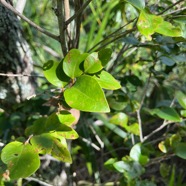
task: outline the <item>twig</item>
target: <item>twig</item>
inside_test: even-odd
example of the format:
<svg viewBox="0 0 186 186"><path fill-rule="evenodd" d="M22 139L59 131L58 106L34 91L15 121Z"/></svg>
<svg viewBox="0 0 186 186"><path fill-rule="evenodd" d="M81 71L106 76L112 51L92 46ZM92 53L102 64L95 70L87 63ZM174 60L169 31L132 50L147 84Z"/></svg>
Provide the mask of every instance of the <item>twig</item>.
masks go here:
<svg viewBox="0 0 186 186"><path fill-rule="evenodd" d="M71 23L74 19L82 13L90 3L92 0L87 0L87 2L85 2L82 6L73 16L68 19L65 23L66 26Z"/></svg>
<svg viewBox="0 0 186 186"><path fill-rule="evenodd" d="M0 76L13 77L37 77L44 78L44 76L37 75L25 74L13 74L9 73L9 74L4 73L0 73Z"/></svg>
<svg viewBox="0 0 186 186"><path fill-rule="evenodd" d="M58 21L58 25L60 34L60 41L62 52L64 56L67 54L66 38L65 31L65 19L63 5L63 1L61 0L57 0L57 11L56 13Z"/></svg>
<svg viewBox="0 0 186 186"><path fill-rule="evenodd" d="M96 44L90 49L89 50L88 52L92 51L92 50L102 43L103 43L109 38L113 36L115 35L113 34L115 34L131 23L135 20L137 19L135 18L131 20L126 24L116 30L112 33L108 35L102 40Z"/></svg>
<svg viewBox="0 0 186 186"><path fill-rule="evenodd" d="M34 181L40 184L40 185L47 186L52 186L52 185L42 181L36 178L30 177L26 178L23 178L26 180L30 182L30 181Z"/></svg>
<svg viewBox="0 0 186 186"><path fill-rule="evenodd" d="M177 13L177 12L186 10L186 7L185 7L175 10L163 15L164 16L165 16Z"/></svg>
<svg viewBox="0 0 186 186"><path fill-rule="evenodd" d="M182 1L186 1L184 0L180 0L175 3L171 5L164 10L158 14L156 15L161 15L176 5L182 2Z"/></svg>
<svg viewBox="0 0 186 186"><path fill-rule="evenodd" d="M49 32L46 30L45 30L39 26L23 15L19 12L12 6L9 4L4 0L0 0L0 3L5 7L13 12L13 13L21 18L36 29L42 33L58 41L59 41L59 36L55 35L50 32Z"/></svg>
<svg viewBox="0 0 186 186"><path fill-rule="evenodd" d="M140 141L143 142L144 141L143 134L142 122L141 118L141 114L140 114L142 106L143 106L146 95L146 93L148 89L149 84L151 77L151 72L150 74L146 84L142 97L139 108L136 112L137 112L137 116L139 127L140 137Z"/></svg>

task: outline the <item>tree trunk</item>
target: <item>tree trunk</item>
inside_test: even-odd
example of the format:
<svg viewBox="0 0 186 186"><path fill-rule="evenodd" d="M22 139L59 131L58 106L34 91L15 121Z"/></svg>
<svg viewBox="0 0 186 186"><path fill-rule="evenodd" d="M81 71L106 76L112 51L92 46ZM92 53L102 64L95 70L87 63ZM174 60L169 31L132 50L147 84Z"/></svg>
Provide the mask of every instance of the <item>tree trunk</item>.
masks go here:
<svg viewBox="0 0 186 186"><path fill-rule="evenodd" d="M33 70L33 63L31 58L30 51L28 45L24 39L21 32L21 26L16 16L10 11L0 4L0 74L1 72L0 81L0 108L6 109L11 107L13 104L18 103L26 99L26 98L34 93L34 80L30 77L26 76L18 77L10 76L10 74L19 74L30 75ZM2 74L9 74L6 76L2 76ZM7 2L11 3L10 1Z"/></svg>

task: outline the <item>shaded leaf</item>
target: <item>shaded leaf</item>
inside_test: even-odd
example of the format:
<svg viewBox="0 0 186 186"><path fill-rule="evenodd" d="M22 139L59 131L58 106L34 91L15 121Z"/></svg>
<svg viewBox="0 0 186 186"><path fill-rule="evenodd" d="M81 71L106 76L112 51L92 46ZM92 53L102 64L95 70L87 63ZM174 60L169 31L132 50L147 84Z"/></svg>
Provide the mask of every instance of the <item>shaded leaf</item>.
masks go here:
<svg viewBox="0 0 186 186"><path fill-rule="evenodd" d="M131 4L138 9L141 10L145 8L145 0L124 0L127 2Z"/></svg>
<svg viewBox="0 0 186 186"><path fill-rule="evenodd" d="M105 49L101 49L98 53L98 58L99 58L101 62L103 67L108 63L110 59L112 54L112 50L108 48L103 48Z"/></svg>
<svg viewBox="0 0 186 186"><path fill-rule="evenodd" d="M152 114L156 114L157 116L165 120L173 121L178 122L182 121L181 120L180 116L178 114L175 109L169 107L165 107L160 109L159 108L155 109L153 109Z"/></svg>
<svg viewBox="0 0 186 186"><path fill-rule="evenodd" d="M115 115L111 117L109 121L114 124L118 125L125 128L126 124L127 126L128 121L128 117L125 113L119 112L121 113L118 113Z"/></svg>
<svg viewBox="0 0 186 186"><path fill-rule="evenodd" d="M58 87L62 87L61 88L68 84L68 83L70 79L67 77L62 68L62 63L64 62L59 62L50 60L44 64L43 67L43 71L44 75L49 82L54 85Z"/></svg>
<svg viewBox="0 0 186 186"><path fill-rule="evenodd" d="M29 144L24 144L20 142L11 142L3 148L1 156L2 161L6 164L7 164L9 172L10 172L10 178L13 179L23 178L27 177L31 175L38 169L40 165L40 161L39 156L33 147Z"/></svg>
<svg viewBox="0 0 186 186"><path fill-rule="evenodd" d="M172 66L176 63L175 62L172 58L165 56L161 56L160 58L161 62L168 66Z"/></svg>
<svg viewBox="0 0 186 186"><path fill-rule="evenodd" d="M72 87L65 90L64 94L65 100L70 107L75 108L79 110L90 112L109 112L110 110L103 91L98 83L93 77L87 75L83 75L78 78L77 78L76 82Z"/></svg>
<svg viewBox="0 0 186 186"><path fill-rule="evenodd" d="M177 143L175 150L175 154L179 157L183 159L186 159L186 143L179 143L178 145Z"/></svg>

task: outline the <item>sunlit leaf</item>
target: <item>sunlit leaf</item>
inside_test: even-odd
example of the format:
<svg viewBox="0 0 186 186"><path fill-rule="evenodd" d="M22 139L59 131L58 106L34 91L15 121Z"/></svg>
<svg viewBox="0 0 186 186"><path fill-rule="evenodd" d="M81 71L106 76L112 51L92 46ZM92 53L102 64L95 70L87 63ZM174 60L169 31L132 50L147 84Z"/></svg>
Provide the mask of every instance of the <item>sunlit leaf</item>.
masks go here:
<svg viewBox="0 0 186 186"><path fill-rule="evenodd" d="M75 83L72 87L65 90L64 95L66 101L68 105L79 110L90 112L109 112L110 110L103 91L98 83L93 77L85 75L83 75L78 78L77 79Z"/></svg>
<svg viewBox="0 0 186 186"><path fill-rule="evenodd" d="M121 86L119 82L109 73L103 70L104 71L102 71L98 74L95 76L94 77L98 82L102 88L111 90L115 90L121 88Z"/></svg>
<svg viewBox="0 0 186 186"><path fill-rule="evenodd" d="M88 55L84 62L84 69L86 73L93 74L99 71L103 68L102 64L98 57L98 53L97 52L93 52L95 53L90 53L92 54Z"/></svg>
<svg viewBox="0 0 186 186"><path fill-rule="evenodd" d="M65 56L63 64L63 67L65 74L73 79L79 76L83 73L83 65L81 66L82 63L88 55L87 53L83 53L82 55L78 49L73 49L71 50L70 50L66 56Z"/></svg>
<svg viewBox="0 0 186 186"><path fill-rule="evenodd" d="M125 127L128 123L128 117L125 113L119 112L121 113L118 113L115 115L111 117L109 121L114 124L118 125L122 127Z"/></svg>
<svg viewBox="0 0 186 186"><path fill-rule="evenodd" d="M61 88L68 84L69 80L70 80L69 77L67 77L62 68L62 65L63 61L59 63L60 62L50 60L44 64L43 67L43 71L44 75L49 82L54 85L58 87L62 87Z"/></svg>
<svg viewBox="0 0 186 186"><path fill-rule="evenodd" d="M183 92L179 91L176 92L176 97L180 105L185 109L186 109L186 96Z"/></svg>
<svg viewBox="0 0 186 186"><path fill-rule="evenodd" d="M70 126L73 124L76 119L69 111L64 111L66 110L62 111L58 114L57 115L59 119L59 121L63 124Z"/></svg>
<svg viewBox="0 0 186 186"><path fill-rule="evenodd" d="M7 164L9 172L10 172L10 178L13 179L23 178L27 177L31 175L38 169L40 165L40 161L38 153L35 150L30 144L24 144L20 142L11 142L3 148L1 156L2 161L6 164Z"/></svg>

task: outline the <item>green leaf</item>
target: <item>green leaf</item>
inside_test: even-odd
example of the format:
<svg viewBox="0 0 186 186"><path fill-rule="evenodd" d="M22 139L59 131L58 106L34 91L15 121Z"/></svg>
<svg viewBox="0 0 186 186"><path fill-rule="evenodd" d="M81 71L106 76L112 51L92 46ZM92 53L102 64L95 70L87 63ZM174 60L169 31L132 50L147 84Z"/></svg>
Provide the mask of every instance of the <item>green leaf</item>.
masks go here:
<svg viewBox="0 0 186 186"><path fill-rule="evenodd" d="M104 165L108 170L114 170L113 164L118 160L115 158L111 158L105 162Z"/></svg>
<svg viewBox="0 0 186 186"><path fill-rule="evenodd" d="M179 157L183 159L186 159L186 143L179 143L178 145L177 143L175 150L175 154Z"/></svg>
<svg viewBox="0 0 186 186"><path fill-rule="evenodd" d="M176 94L176 98L181 106L185 109L186 109L186 96L183 92L179 91L177 91Z"/></svg>
<svg viewBox="0 0 186 186"><path fill-rule="evenodd" d="M30 142L35 149L35 151L39 153L40 154L50 154L52 150L53 144L53 142L54 138L48 133L42 133L44 134L33 136L30 141Z"/></svg>
<svg viewBox="0 0 186 186"><path fill-rule="evenodd" d="M65 139L63 137L63 140L59 141L58 139L54 139L53 142L53 148L51 154L52 156L61 161L65 162L72 163L72 161L70 153L67 147L67 144Z"/></svg>
<svg viewBox="0 0 186 186"><path fill-rule="evenodd" d="M9 172L10 172L10 178L13 179L24 178L29 176L35 172L39 167L40 165L40 161L38 153L35 150L30 144L24 144L20 142L11 142L3 148L1 156L2 161L6 164L7 164Z"/></svg>
<svg viewBox="0 0 186 186"><path fill-rule="evenodd" d="M73 49L71 50L70 50L66 56L65 55L63 66L64 71L66 75L73 79L79 76L83 73L83 68L82 70L81 64L85 59L88 55L87 53L83 53L82 55L78 49Z"/></svg>
<svg viewBox="0 0 186 186"><path fill-rule="evenodd" d="M168 66L172 66L176 63L172 58L165 56L161 56L160 58L161 62Z"/></svg>
<svg viewBox="0 0 186 186"><path fill-rule="evenodd" d="M38 135L43 133L46 132L45 129L45 124L47 119L46 117L42 117L38 119L33 123L34 124L26 128L25 132L26 136L34 135Z"/></svg>
<svg viewBox="0 0 186 186"><path fill-rule="evenodd" d="M145 0L124 0L129 3L138 9L141 10L145 8Z"/></svg>
<svg viewBox="0 0 186 186"><path fill-rule="evenodd" d="M181 116L186 117L186 110L181 110L180 112Z"/></svg>
<svg viewBox="0 0 186 186"><path fill-rule="evenodd" d="M181 37L182 35L181 29L179 27L175 27L170 23L166 21L164 21L156 28L156 32L166 36L173 37Z"/></svg>
<svg viewBox="0 0 186 186"><path fill-rule="evenodd" d="M112 54L112 50L108 48L103 48L105 49L101 49L98 53L98 58L99 58L101 62L103 67L108 63L110 59Z"/></svg>
<svg viewBox="0 0 186 186"><path fill-rule="evenodd" d="M74 122L76 119L70 112L63 110L65 111L62 111L58 114L57 115L59 119L60 122L65 125L71 126Z"/></svg>
<svg viewBox="0 0 186 186"><path fill-rule="evenodd" d="M163 18L159 16L153 15L149 13L146 11L141 11L137 24L138 29L141 34L145 36L148 40L151 40L151 35L154 34L155 31L158 27L163 21Z"/></svg>
<svg viewBox="0 0 186 186"><path fill-rule="evenodd" d="M102 64L98 57L98 53L96 52L95 52L91 54L87 56L87 57L84 62L84 69L86 73L93 74L99 71L103 68Z"/></svg>
<svg viewBox="0 0 186 186"><path fill-rule="evenodd" d="M104 71L102 71L98 74L96 75L98 76L94 76L94 77L98 82L102 88L111 90L115 90L121 88L121 86L119 82L109 73L103 70Z"/></svg>
<svg viewBox="0 0 186 186"><path fill-rule="evenodd" d="M155 109L153 109L152 114L155 114L159 117L165 120L177 122L181 122L181 118L180 117L176 111L175 109L169 107L165 107L160 109L159 108Z"/></svg>
<svg viewBox="0 0 186 186"><path fill-rule="evenodd" d="M65 100L70 107L75 108L79 110L90 112L109 112L110 110L103 91L98 83L93 77L87 75L83 75L79 77L78 77L75 83L72 87L65 90L64 94Z"/></svg>
<svg viewBox="0 0 186 186"><path fill-rule="evenodd" d="M118 125L125 128L126 124L127 126L128 121L128 117L125 113L119 112L121 113L118 113L110 118L109 122L113 123L114 124Z"/></svg>
<svg viewBox="0 0 186 186"><path fill-rule="evenodd" d="M139 142L138 144L134 145L130 151L130 157L134 159L134 160L138 162L142 165L146 165L147 164L149 160L148 156L143 155L142 152L142 146Z"/></svg>
<svg viewBox="0 0 186 186"><path fill-rule="evenodd" d="M62 65L63 61L59 63L60 62L50 60L44 64L43 67L43 71L44 75L49 82L54 85L61 88L68 84L69 80L70 80L69 77L67 77L62 68Z"/></svg>

